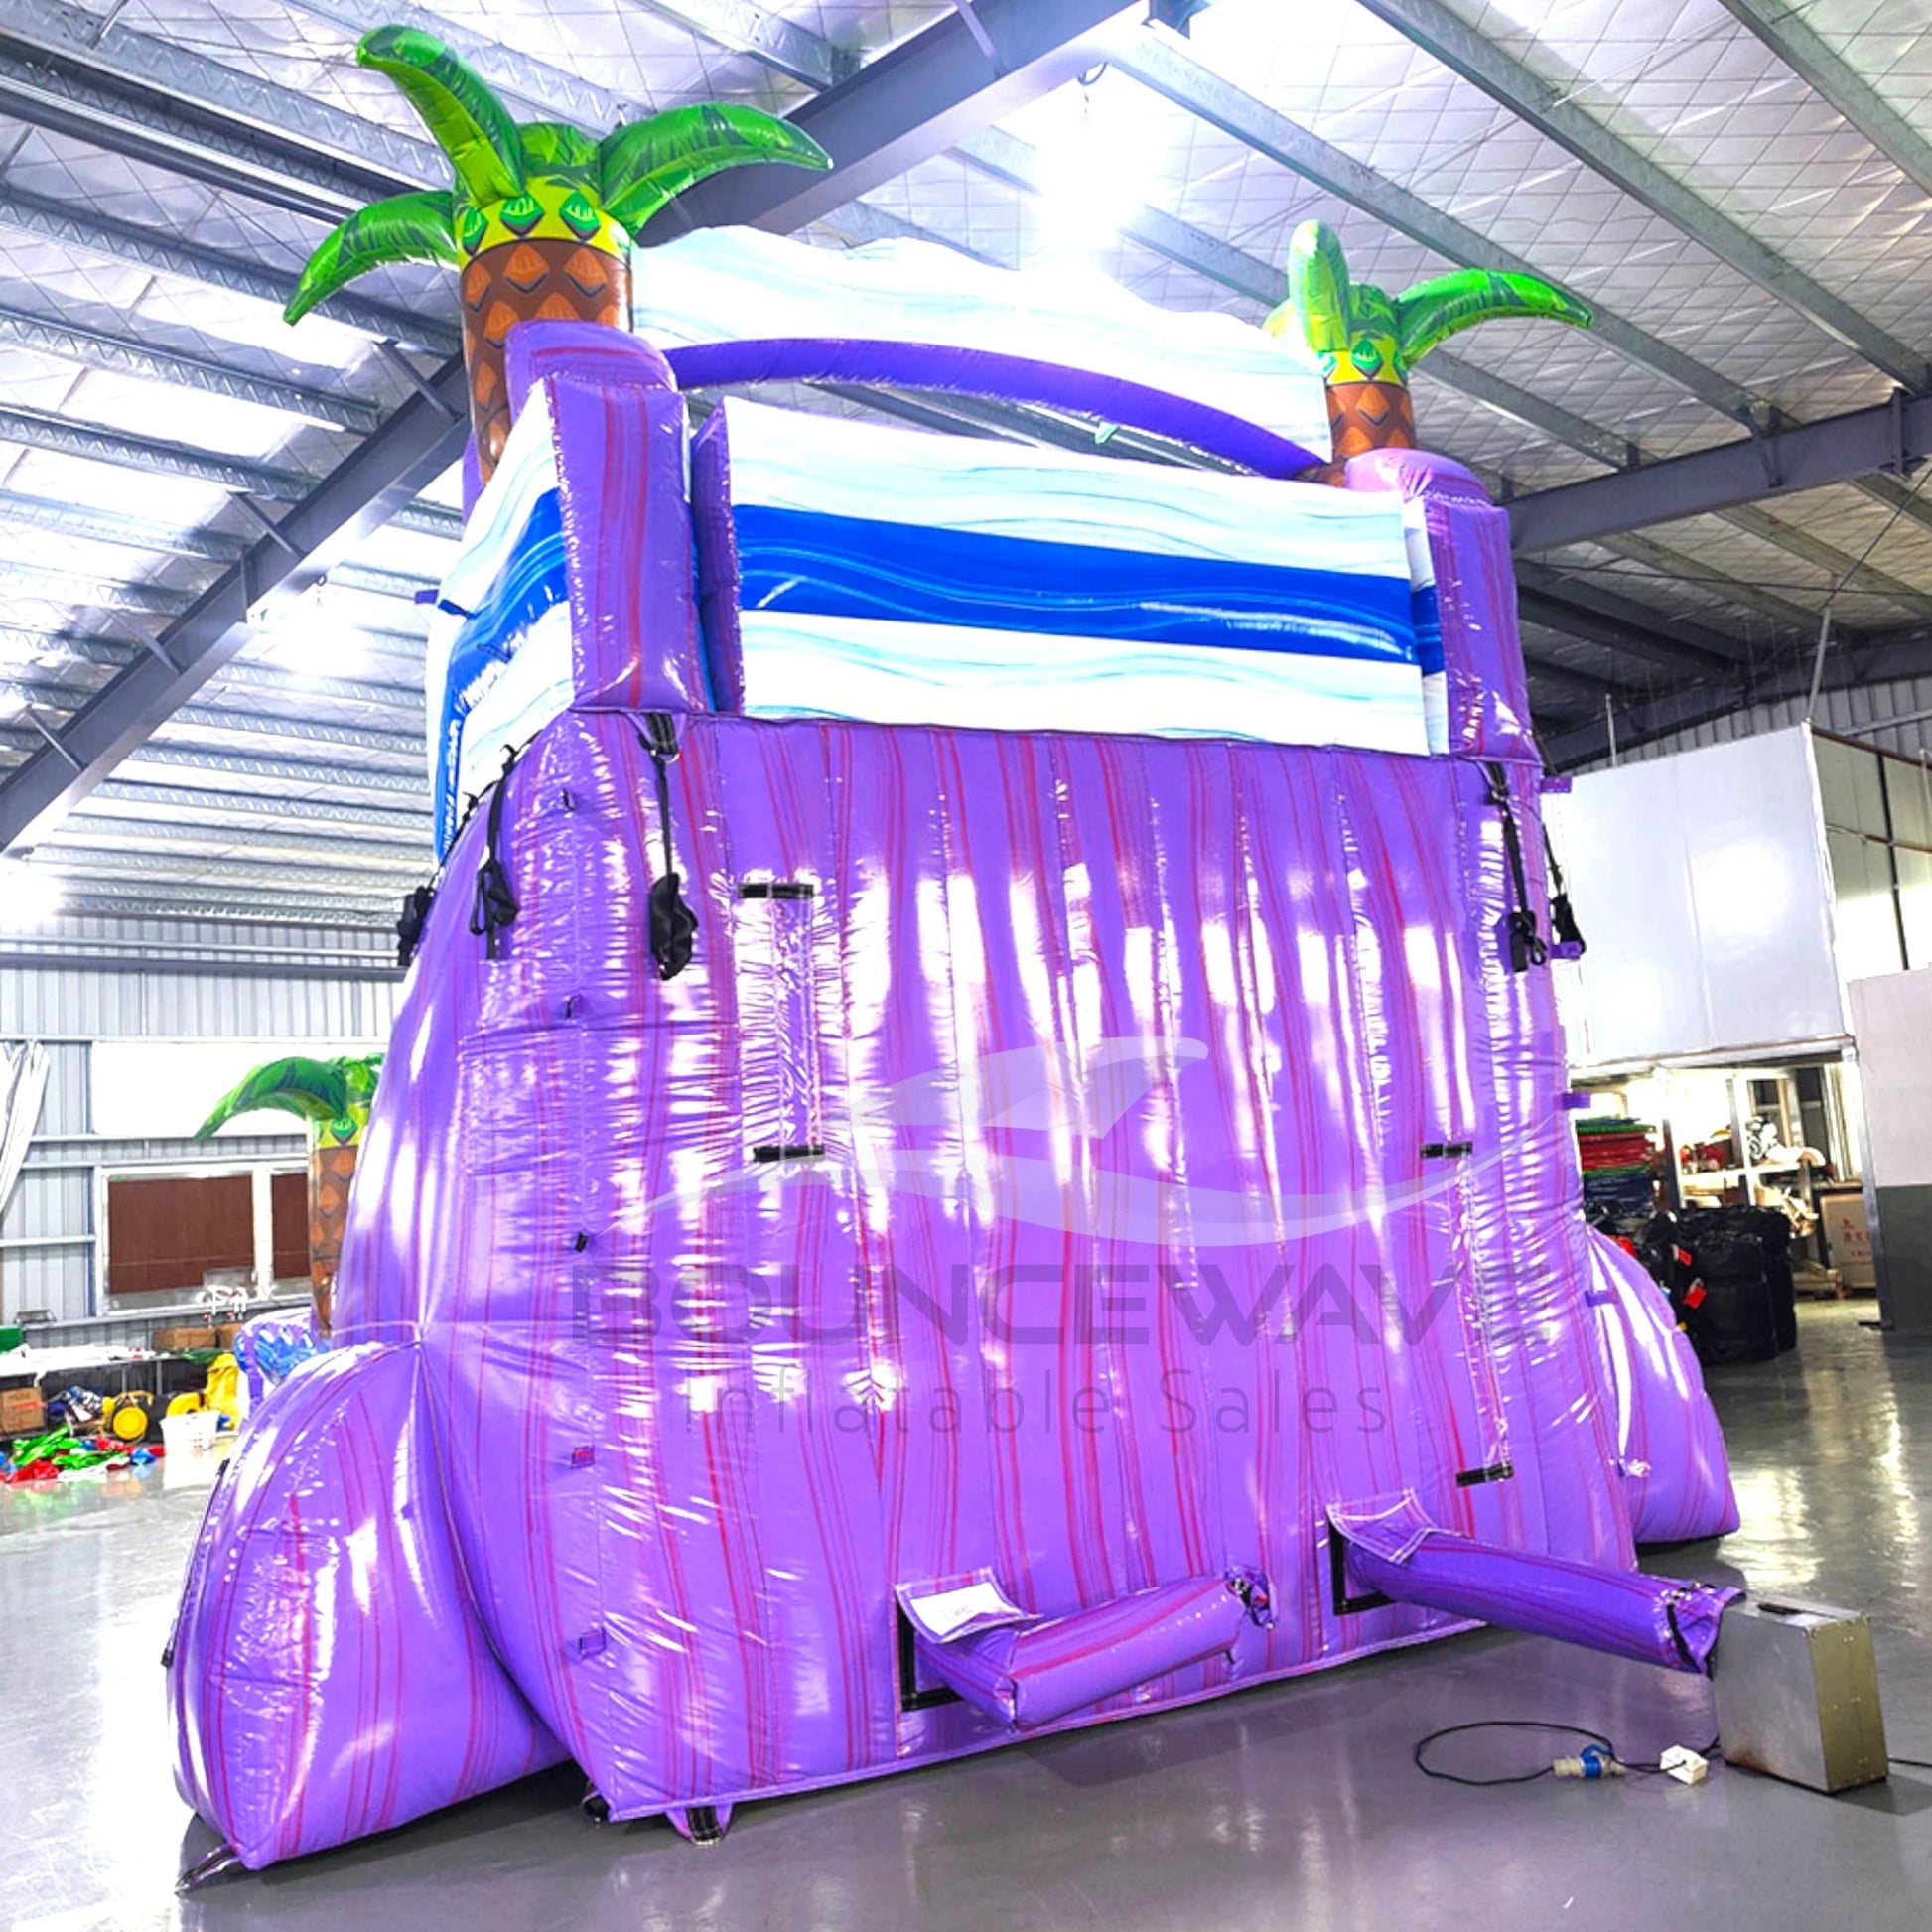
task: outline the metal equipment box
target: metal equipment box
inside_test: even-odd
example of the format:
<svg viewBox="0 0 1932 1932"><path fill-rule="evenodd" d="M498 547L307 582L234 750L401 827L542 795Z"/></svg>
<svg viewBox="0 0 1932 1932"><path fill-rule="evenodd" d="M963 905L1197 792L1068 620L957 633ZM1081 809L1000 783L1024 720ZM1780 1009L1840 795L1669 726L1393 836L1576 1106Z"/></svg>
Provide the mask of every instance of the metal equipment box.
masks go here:
<svg viewBox="0 0 1932 1932"><path fill-rule="evenodd" d="M1718 1725L1725 1760L1828 1793L1885 1779L1888 1762L1870 1625L1862 1613L1783 1597L1736 1600L1724 1611L1713 1666Z"/></svg>

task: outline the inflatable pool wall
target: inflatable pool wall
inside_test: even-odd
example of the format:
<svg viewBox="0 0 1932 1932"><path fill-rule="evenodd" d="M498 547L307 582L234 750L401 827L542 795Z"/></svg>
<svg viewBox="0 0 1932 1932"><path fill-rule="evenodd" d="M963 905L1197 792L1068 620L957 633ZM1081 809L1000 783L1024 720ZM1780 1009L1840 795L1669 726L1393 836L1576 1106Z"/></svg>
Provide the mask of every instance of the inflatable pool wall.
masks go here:
<svg viewBox="0 0 1932 1932"><path fill-rule="evenodd" d="M1398 637L1360 658L1441 678L1438 718L1416 750L1271 741L1242 730L1080 729L1080 679L1048 660L1082 622L1152 680L1092 706L1131 719L1200 622L1232 653L1252 642L1253 585L1327 597L1293 558L1173 539L1186 597L1138 560L1134 612L1045 609L1033 582L973 576L1010 539L975 513L882 505L898 599L1006 598L959 621L956 688L982 650L1029 727L955 723L841 715L843 686L799 715L748 711L778 623L887 624L854 569L885 542L823 529L754 611L747 560L790 530L734 503L730 451L691 441L666 358L618 332L530 323L510 338L515 427L449 586L431 701L446 779L489 733L500 779L452 834L368 1126L337 1290L335 1345L268 1399L208 1508L169 1655L183 1793L251 1867L381 1830L569 1756L607 1811L714 1836L736 1805L1178 1705L1494 1620L1699 1669L1726 1594L1641 1577L1636 1538L1712 1534L1735 1523L1722 1444L1695 1366L1644 1278L1585 1229L1550 969L1539 795L1503 516L1454 462L1407 450L1355 458L1345 488L1216 478L1374 554L1420 531L1423 563L1393 603L1369 562L1362 623L1295 619L1297 638ZM1147 467L1068 457L1066 475L1125 489Z"/></svg>

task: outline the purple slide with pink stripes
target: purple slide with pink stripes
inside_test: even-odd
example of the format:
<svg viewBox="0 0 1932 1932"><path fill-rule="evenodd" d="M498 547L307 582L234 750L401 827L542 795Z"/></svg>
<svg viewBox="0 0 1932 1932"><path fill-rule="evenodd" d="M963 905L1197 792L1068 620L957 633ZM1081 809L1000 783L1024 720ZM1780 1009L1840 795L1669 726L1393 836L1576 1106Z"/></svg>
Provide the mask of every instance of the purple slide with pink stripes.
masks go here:
<svg viewBox="0 0 1932 1932"><path fill-rule="evenodd" d="M250 1425L204 1525L170 1655L184 1793L251 1867L379 1831L569 1757L610 1813L714 1836L736 1806L1173 1707L1491 1621L1702 1670L1729 1590L1643 1576L1638 1538L1712 1535L1735 1523L1722 1442L1688 1352L1585 1229L1551 971L1540 809L1503 516L1444 458L1356 459L1347 483L1372 507L1415 505L1441 624L1447 734L1428 755L1195 732L1010 729L732 709L733 544L694 541L682 401L660 356L574 355L569 325L524 324L514 380L544 400L545 449L513 444L472 523L553 463L571 693L454 839L410 974L355 1180L330 1351L294 1371ZM799 512L739 525L738 555L791 539ZM700 464L712 516L733 514L729 465ZM788 650L815 619L786 578Z"/></svg>

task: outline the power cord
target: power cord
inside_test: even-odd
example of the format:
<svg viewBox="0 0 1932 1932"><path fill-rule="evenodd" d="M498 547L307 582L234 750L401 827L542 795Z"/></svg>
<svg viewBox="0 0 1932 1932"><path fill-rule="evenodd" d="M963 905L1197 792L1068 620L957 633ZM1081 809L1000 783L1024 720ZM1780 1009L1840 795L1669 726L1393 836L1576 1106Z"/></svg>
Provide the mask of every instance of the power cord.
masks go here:
<svg viewBox="0 0 1932 1932"><path fill-rule="evenodd" d="M1554 1722L1515 1720L1486 1720L1450 1725L1428 1733L1415 1744L1412 1756L1417 1769L1429 1778L1471 1788L1486 1788L1521 1785L1552 1777L1594 1779L1627 1775L1674 1775L1670 1762L1634 1762L1620 1757L1610 1737L1589 1727ZM1587 1740L1581 1756L1559 1759L1524 1772L1475 1777L1439 1768L1426 1761L1430 1747L1450 1736L1496 1729L1541 1731ZM1719 1753L1721 1740L1715 1737L1701 1749L1690 1753L1678 1747L1665 1755L1682 1764L1687 1757L1711 1760ZM1932 1760L1894 1755L1888 1757L1888 1765L1932 1771Z"/></svg>
<svg viewBox="0 0 1932 1932"><path fill-rule="evenodd" d="M1488 1720L1443 1727L1419 1739L1412 1754L1417 1768L1429 1778L1473 1788L1485 1788L1525 1784L1560 1775L1588 1778L1625 1774L1668 1775L1671 1768L1662 1762L1633 1762L1620 1758L1610 1737L1587 1726L1544 1721ZM1439 1768L1426 1761L1430 1747L1449 1736L1496 1729L1541 1731L1586 1740L1586 1749L1580 1758L1558 1760L1525 1772L1475 1777ZM1714 1738L1705 1748L1692 1754L1708 1760L1718 1751L1720 1741Z"/></svg>

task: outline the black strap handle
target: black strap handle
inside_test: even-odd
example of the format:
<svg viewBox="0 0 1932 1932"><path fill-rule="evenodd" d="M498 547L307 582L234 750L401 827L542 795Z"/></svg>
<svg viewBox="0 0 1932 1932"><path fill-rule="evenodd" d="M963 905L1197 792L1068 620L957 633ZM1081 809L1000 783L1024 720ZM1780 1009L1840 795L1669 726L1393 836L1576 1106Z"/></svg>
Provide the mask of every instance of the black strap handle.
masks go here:
<svg viewBox="0 0 1932 1932"><path fill-rule="evenodd" d="M1500 811L1507 860L1510 899L1507 922L1511 971L1519 973L1548 962L1548 949L1531 908L1522 845L1504 768L1500 762L1486 761L1484 767L1488 782L1486 802Z"/></svg>
<svg viewBox="0 0 1932 1932"><path fill-rule="evenodd" d="M648 897L649 946L661 980L675 978L690 962L698 921L695 913L681 897L681 881L675 865L668 770L679 755L674 719L667 713L648 713L638 740L654 762L660 836L663 850L663 873L650 886Z"/></svg>
<svg viewBox="0 0 1932 1932"><path fill-rule="evenodd" d="M493 960L500 956L502 931L518 916L519 906L500 857L501 824L508 779L518 757L517 749L505 748L503 770L490 795L483 862L478 872L470 925L471 932L485 939L486 956Z"/></svg>
<svg viewBox="0 0 1932 1932"><path fill-rule="evenodd" d="M1548 876L1551 888L1550 918L1553 936L1558 944L1574 947L1579 955L1587 950L1587 943L1576 920L1567 893L1564 875L1554 850L1546 823L1542 829Z"/></svg>
<svg viewBox="0 0 1932 1932"><path fill-rule="evenodd" d="M397 966L404 969L410 965L420 945L434 897L434 888L430 885L419 885L411 890L404 897L395 928L397 939Z"/></svg>

